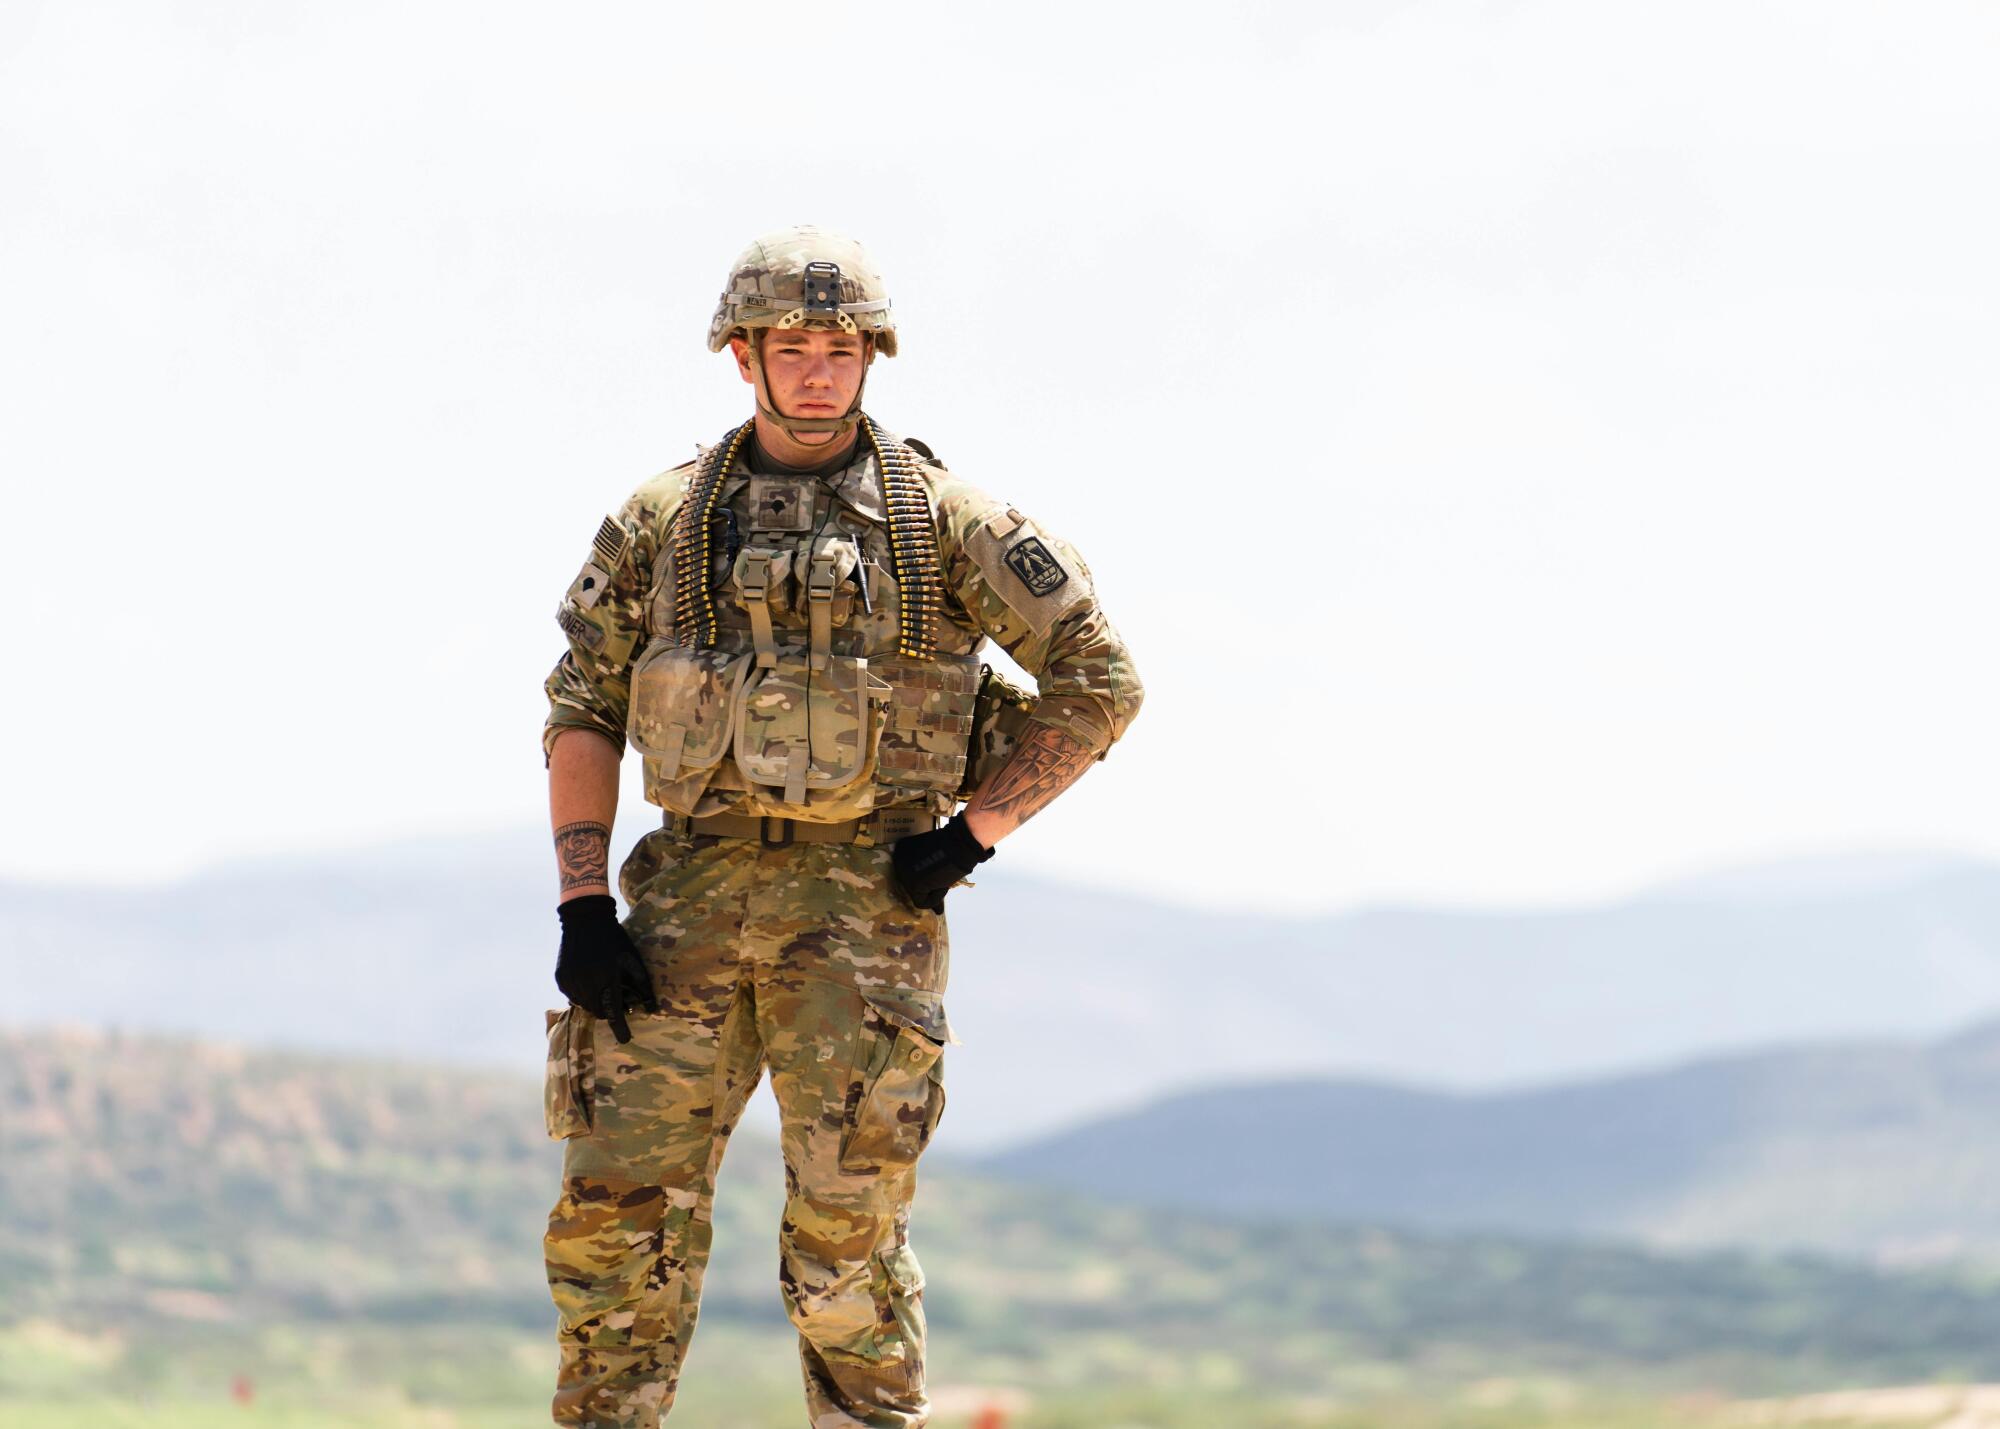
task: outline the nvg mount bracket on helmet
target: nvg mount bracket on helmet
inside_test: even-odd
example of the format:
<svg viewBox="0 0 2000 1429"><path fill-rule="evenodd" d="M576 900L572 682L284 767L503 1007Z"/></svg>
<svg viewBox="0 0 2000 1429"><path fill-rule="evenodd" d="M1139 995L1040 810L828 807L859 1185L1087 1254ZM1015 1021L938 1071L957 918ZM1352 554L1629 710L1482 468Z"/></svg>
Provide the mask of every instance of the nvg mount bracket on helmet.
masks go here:
<svg viewBox="0 0 2000 1429"><path fill-rule="evenodd" d="M841 273L837 264L827 261L813 261L806 263L804 277L803 310L809 314L840 314L840 291Z"/></svg>

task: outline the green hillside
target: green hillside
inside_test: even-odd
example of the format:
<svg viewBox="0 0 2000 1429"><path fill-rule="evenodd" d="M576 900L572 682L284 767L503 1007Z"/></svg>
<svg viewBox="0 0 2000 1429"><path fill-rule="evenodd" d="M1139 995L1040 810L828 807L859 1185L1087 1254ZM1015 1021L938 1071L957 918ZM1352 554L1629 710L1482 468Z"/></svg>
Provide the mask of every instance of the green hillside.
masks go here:
<svg viewBox="0 0 2000 1429"><path fill-rule="evenodd" d="M119 1405L214 1402L242 1374L265 1408L348 1406L355 1423L394 1424L415 1407L443 1407L463 1425L535 1424L551 1361L538 1240L557 1166L532 1085L462 1072L263 1054L133 1037L12 1033L0 1041L0 1425L114 1424ZM1893 1277L1800 1258L1658 1257L1627 1249L1492 1237L1447 1238L1305 1224L1208 1221L937 1172L920 1195L915 1240L929 1273L939 1399L962 1415L1001 1389L1027 1397L1019 1428L1123 1422L1179 1426L1290 1424L1615 1424L1620 1396L1714 1395L2000 1374L2000 1287L1938 1275ZM716 1258L679 1424L793 1424L797 1380L773 1282L780 1177L772 1147L744 1134L725 1168ZM1633 1425L1669 1422L1657 1410L1631 1409Z"/></svg>
<svg viewBox="0 0 2000 1429"><path fill-rule="evenodd" d="M1730 1245L1819 1251L1897 1263L1975 1255L2000 1259L2000 1023L1986 1023L1938 1043L1805 1046L1697 1062L1661 1071L1501 1093L1453 1094L1335 1079L1211 1087L1035 1140L978 1163L989 1173L1105 1198L1142 1200L1213 1212L1616 1239L1674 1248ZM1190 1144L1214 1153L1198 1161L1178 1152Z"/></svg>

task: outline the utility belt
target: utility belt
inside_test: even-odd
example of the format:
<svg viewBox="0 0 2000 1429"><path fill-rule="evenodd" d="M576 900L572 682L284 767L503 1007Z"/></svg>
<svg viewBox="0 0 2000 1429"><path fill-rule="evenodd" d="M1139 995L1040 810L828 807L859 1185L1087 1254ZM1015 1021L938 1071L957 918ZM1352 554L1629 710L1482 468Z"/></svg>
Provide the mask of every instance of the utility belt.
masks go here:
<svg viewBox="0 0 2000 1429"><path fill-rule="evenodd" d="M662 820L663 827L679 836L711 836L757 840L766 848L781 848L796 843L860 843L870 846L885 846L911 834L930 831L937 826L936 817L920 806L887 807L846 821L820 823L773 816L718 814L692 817L667 811Z"/></svg>

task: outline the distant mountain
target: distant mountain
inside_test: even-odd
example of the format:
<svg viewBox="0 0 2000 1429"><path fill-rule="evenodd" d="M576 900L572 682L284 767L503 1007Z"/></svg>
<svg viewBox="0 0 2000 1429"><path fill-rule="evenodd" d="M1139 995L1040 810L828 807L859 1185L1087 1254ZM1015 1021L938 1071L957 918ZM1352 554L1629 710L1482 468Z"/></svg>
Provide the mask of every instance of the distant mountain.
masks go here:
<svg viewBox="0 0 2000 1429"><path fill-rule="evenodd" d="M983 1172L1092 1194L1229 1213L1639 1240L1659 1246L1746 1245L1819 1250L1903 1260L1974 1253L2000 1258L2000 1021L1932 1045L1872 1044L1812 1047L1706 1061L1658 1073L1500 1094L1456 1095L1362 1082L1321 1080L1227 1086L1170 1098L1130 1114L1097 1121L978 1160Z"/></svg>
<svg viewBox="0 0 2000 1429"><path fill-rule="evenodd" d="M1694 883L1609 906L1521 914L1384 909L1316 920L1199 912L1078 887L987 874L953 896L951 1018L965 1045L952 1051L950 1135L962 1146L991 1145L1220 1080L1337 1074L1480 1090L1597 1074L1785 1041L1862 1036L1930 1037L2000 1008L2000 867L1892 857L1755 880L1762 893ZM0 1022L110 1025L261 1043L531 1068L536 1062L557 934L543 836L521 833L231 869L152 889L0 886Z"/></svg>
<svg viewBox="0 0 2000 1429"><path fill-rule="evenodd" d="M139 1393L189 1382L189 1363L255 1368L260 1379L309 1373L315 1398L337 1373L436 1397L491 1377L519 1412L478 1422L526 1423L547 1386L551 1314L540 1274L539 1238L558 1172L530 1081L440 1068L267 1054L133 1036L0 1034L0 1350L27 1355L86 1333L98 1351L74 1365L79 1386ZM1938 1273L1888 1275L1803 1257L1657 1256L1626 1248L1136 1211L941 1169L925 1174L913 1236L932 1283L925 1296L943 1361L1039 1386L1080 1382L1252 1386L1260 1393L1354 1396L1427 1380L1470 1381L1505 1372L1666 1387L1753 1390L2000 1374L2000 1285ZM741 1132L722 1170L716 1259L706 1283L703 1336L760 1326L782 1335L771 1249L783 1190L772 1143ZM1228 1145L1154 1147L1192 1167L1218 1167ZM790 1357L781 1338L761 1371L766 1380ZM14 1364L0 1352L0 1402ZM36 1370L53 1399L54 1366Z"/></svg>

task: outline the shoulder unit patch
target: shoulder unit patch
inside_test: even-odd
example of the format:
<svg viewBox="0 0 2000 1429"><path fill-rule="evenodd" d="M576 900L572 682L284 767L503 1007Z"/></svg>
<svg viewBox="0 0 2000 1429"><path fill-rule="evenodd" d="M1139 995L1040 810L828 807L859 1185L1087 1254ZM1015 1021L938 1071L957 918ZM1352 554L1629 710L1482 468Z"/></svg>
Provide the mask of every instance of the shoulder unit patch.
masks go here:
<svg viewBox="0 0 2000 1429"><path fill-rule="evenodd" d="M1038 536L1028 536L1007 549L1002 559L1035 597L1046 597L1062 587L1069 579L1068 574Z"/></svg>

